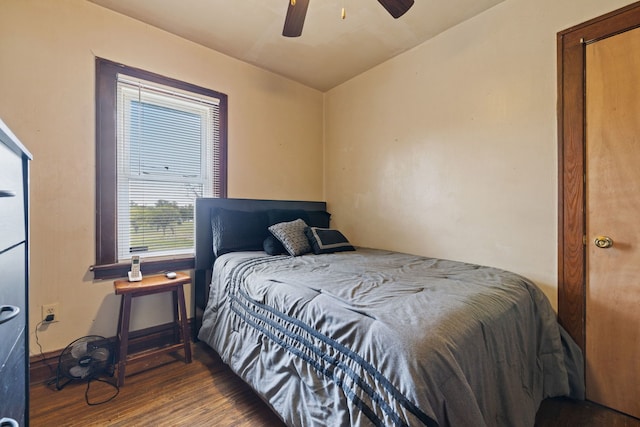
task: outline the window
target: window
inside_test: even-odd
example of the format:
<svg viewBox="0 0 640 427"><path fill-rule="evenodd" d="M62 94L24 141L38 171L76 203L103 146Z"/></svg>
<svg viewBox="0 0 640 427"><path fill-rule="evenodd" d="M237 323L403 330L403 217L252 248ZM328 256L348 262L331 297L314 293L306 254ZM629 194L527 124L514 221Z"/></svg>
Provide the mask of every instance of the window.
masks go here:
<svg viewBox="0 0 640 427"><path fill-rule="evenodd" d="M96 64L96 136L97 142L96 201L97 213L95 278L104 278L126 276L131 255L139 255L143 260L142 271L148 273L192 267L194 248L194 206L196 197L226 197L226 95L220 93L98 58Z"/></svg>

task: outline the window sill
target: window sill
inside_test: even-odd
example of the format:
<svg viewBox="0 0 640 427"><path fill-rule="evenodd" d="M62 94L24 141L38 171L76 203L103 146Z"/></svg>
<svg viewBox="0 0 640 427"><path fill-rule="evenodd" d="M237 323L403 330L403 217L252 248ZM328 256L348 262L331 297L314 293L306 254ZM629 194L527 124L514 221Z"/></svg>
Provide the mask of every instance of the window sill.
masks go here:
<svg viewBox="0 0 640 427"><path fill-rule="evenodd" d="M152 260L141 260L141 267L140 269L143 274L155 274L170 271L175 271L193 269L195 264L193 256L187 258ZM93 271L95 280L111 279L118 278L127 277L127 274L131 267L131 263L117 263L119 264L96 265L89 268Z"/></svg>

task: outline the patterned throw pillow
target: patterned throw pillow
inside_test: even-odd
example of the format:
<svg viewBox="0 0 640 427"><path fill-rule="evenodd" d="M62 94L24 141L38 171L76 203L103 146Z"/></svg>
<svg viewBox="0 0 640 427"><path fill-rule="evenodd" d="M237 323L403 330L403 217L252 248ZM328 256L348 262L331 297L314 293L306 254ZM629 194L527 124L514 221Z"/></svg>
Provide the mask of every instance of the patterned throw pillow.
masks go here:
<svg viewBox="0 0 640 427"><path fill-rule="evenodd" d="M308 225L301 219L297 219L289 222L284 222L272 225L268 229L283 245L289 254L293 256L299 256L311 252L311 247L305 233L305 229Z"/></svg>

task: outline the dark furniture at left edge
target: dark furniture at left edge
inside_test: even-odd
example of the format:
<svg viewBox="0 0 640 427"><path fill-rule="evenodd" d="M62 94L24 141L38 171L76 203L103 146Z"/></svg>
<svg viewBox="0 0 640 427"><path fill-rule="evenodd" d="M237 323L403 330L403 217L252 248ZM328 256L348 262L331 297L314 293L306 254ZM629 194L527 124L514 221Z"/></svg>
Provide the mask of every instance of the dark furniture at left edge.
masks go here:
<svg viewBox="0 0 640 427"><path fill-rule="evenodd" d="M4 122L0 119L0 306L0 421L7 425L28 426L29 367L28 334L28 228L28 165L31 155L9 129Z"/></svg>

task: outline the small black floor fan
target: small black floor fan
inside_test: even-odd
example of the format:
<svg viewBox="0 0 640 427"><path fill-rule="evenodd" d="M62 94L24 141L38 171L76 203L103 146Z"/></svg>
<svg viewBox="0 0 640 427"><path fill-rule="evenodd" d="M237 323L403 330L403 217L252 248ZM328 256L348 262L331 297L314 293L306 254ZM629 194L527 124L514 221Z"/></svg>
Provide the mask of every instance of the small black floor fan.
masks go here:
<svg viewBox="0 0 640 427"><path fill-rule="evenodd" d="M62 352L59 357L57 370L56 383L56 388L60 390L72 381L77 380L88 382L87 391L88 393L89 383L93 380L97 380L106 382L99 377L108 376L113 377L114 369L115 354L112 343L106 338L96 335L90 335L78 339L69 344ZM87 399L87 403L91 404Z"/></svg>

